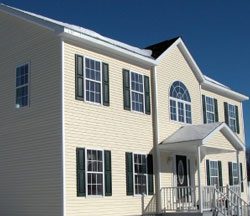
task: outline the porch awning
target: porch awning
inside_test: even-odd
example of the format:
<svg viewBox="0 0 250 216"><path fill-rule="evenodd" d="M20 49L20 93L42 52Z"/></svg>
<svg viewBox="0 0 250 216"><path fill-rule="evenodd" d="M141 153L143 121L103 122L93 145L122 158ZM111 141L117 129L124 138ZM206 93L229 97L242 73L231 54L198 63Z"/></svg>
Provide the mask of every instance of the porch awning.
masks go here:
<svg viewBox="0 0 250 216"><path fill-rule="evenodd" d="M175 132L167 138L161 142L158 146L160 150L176 151L177 150L192 152L196 151L198 146L204 147L203 149L209 153L231 152L236 151L242 151L246 148L242 142L234 132L229 128L227 124L218 122L219 123L214 123L198 125L187 125L180 128ZM226 138L233 148L229 148L221 147L219 142L218 144L212 146L207 144L209 140L213 138L217 132L221 132L222 135Z"/></svg>

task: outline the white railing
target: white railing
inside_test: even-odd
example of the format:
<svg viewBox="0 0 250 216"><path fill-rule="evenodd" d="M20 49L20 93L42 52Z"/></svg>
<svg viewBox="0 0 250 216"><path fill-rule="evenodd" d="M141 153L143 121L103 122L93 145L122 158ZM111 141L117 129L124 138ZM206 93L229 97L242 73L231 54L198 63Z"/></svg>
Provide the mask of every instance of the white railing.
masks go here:
<svg viewBox="0 0 250 216"><path fill-rule="evenodd" d="M198 188L197 186L193 187L189 186L191 187L165 187L161 189L162 206L162 210L163 212L176 211L196 211L197 209Z"/></svg>
<svg viewBox="0 0 250 216"><path fill-rule="evenodd" d="M215 192L215 187L213 186L205 186L202 188L203 204L203 208L204 210L208 210L208 211L213 209L215 202L214 204L215 196L214 198Z"/></svg>

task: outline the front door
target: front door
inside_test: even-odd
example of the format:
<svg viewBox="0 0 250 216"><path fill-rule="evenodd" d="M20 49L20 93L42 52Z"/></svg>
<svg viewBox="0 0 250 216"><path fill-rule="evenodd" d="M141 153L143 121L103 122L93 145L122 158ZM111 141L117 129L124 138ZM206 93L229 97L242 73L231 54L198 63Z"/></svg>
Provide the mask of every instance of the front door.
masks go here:
<svg viewBox="0 0 250 216"><path fill-rule="evenodd" d="M187 169L187 157L182 155L176 155L176 173L177 187L183 187L188 186L188 182Z"/></svg>
<svg viewBox="0 0 250 216"><path fill-rule="evenodd" d="M177 200L180 202L188 202L190 199L190 188L187 188L188 184L188 178L187 157L182 155L176 155L176 171L177 191Z"/></svg>

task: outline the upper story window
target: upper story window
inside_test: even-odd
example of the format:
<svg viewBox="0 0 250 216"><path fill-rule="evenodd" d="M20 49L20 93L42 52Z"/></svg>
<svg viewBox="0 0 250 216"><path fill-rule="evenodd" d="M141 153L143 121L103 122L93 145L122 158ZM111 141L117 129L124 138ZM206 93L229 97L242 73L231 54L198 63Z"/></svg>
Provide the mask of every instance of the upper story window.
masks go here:
<svg viewBox="0 0 250 216"><path fill-rule="evenodd" d="M175 81L172 85L170 89L170 116L171 120L177 121L190 124L192 123L191 101L191 99L188 91L186 87L183 83L179 81Z"/></svg>
<svg viewBox="0 0 250 216"><path fill-rule="evenodd" d="M98 104L102 104L106 106L109 106L109 65L105 63L89 58L78 55L76 55L75 58L76 77L75 84L76 89L75 91L76 95L76 99L80 100L84 100L89 102Z"/></svg>
<svg viewBox="0 0 250 216"><path fill-rule="evenodd" d="M131 92L132 98L131 103L132 101L132 110L140 112L144 112L144 98L143 100L144 94L143 77L142 75L134 72L131 72Z"/></svg>
<svg viewBox="0 0 250 216"><path fill-rule="evenodd" d="M211 123L218 122L218 106L217 99L203 95L202 94L203 110L203 117L204 123Z"/></svg>
<svg viewBox="0 0 250 216"><path fill-rule="evenodd" d="M233 132L235 132L240 133L239 120L238 106L237 106L230 104L229 104L225 102L224 105L225 118L225 122L226 122Z"/></svg>
<svg viewBox="0 0 250 216"><path fill-rule="evenodd" d="M150 90L149 77L138 73L136 72L123 69L123 101L124 109L143 113L150 114L151 109L150 102Z"/></svg>
<svg viewBox="0 0 250 216"><path fill-rule="evenodd" d="M18 108L28 106L29 102L29 64L25 64L16 68L16 108Z"/></svg>
<svg viewBox="0 0 250 216"><path fill-rule="evenodd" d="M236 126L237 128L236 123L236 111L235 106L234 106L230 104L228 106L228 114L229 122L229 126L235 133L236 131Z"/></svg>

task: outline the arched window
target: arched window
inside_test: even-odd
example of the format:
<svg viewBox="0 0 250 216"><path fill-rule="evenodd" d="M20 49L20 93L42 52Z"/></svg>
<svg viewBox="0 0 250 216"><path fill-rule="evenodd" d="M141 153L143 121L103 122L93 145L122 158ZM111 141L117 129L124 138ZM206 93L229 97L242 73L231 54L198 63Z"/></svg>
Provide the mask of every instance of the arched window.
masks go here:
<svg viewBox="0 0 250 216"><path fill-rule="evenodd" d="M183 83L179 81L175 81L172 85L170 89L170 116L171 120L182 122L190 124L192 123L191 104L191 100L190 95L186 87Z"/></svg>

